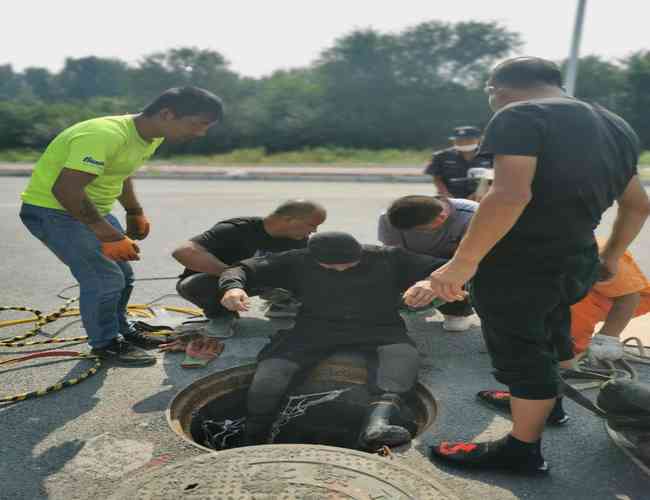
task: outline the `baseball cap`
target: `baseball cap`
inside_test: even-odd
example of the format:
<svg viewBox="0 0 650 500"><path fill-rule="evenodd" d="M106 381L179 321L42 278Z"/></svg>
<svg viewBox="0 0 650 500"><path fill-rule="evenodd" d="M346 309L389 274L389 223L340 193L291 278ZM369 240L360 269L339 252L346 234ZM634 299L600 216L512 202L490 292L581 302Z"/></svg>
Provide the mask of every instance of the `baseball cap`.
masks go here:
<svg viewBox="0 0 650 500"><path fill-rule="evenodd" d="M471 126L463 126L454 128L453 134L449 139L470 138L481 138L481 131L479 128Z"/></svg>

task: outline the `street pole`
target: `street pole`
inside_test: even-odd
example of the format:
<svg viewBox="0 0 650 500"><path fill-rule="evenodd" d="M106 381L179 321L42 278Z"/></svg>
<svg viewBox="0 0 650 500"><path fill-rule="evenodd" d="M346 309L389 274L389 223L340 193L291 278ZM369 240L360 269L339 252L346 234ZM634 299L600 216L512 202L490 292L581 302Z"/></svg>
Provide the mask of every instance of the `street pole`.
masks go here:
<svg viewBox="0 0 650 500"><path fill-rule="evenodd" d="M580 42L582 33L586 4L586 0L578 0L575 22L569 59L567 66L567 71L565 81L565 87L567 94L574 96L578 70L578 62Z"/></svg>

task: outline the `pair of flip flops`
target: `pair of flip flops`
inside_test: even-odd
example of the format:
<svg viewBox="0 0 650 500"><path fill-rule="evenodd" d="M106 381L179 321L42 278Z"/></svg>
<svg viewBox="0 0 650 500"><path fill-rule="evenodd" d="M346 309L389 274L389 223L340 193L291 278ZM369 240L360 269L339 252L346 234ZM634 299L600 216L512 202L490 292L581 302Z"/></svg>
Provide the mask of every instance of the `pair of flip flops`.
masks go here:
<svg viewBox="0 0 650 500"><path fill-rule="evenodd" d="M219 356L225 348L224 343L216 339L199 334L193 334L179 337L170 342L160 345L159 350L163 352L184 352L185 356L181 364L182 368L200 368L204 367Z"/></svg>

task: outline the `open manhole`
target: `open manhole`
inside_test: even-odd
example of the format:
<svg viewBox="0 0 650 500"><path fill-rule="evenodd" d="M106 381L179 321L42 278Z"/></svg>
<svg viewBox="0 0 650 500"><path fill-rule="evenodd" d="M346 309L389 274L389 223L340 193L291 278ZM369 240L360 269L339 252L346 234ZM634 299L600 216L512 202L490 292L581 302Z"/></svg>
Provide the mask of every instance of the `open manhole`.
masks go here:
<svg viewBox="0 0 650 500"><path fill-rule="evenodd" d="M335 398L306 408L303 414L291 419L282 426L273 442L277 444L318 444L355 449L358 437L371 397L366 385L368 376L365 358L359 353L339 353L324 360L307 374L306 378L291 390L289 396L297 396L300 404L300 396L326 394L332 391L341 391ZM192 444L206 450L233 448L241 445L241 433L220 433L221 427L214 427L215 423L227 421L237 423L246 413L245 402L248 388L253 378L256 365L250 364L218 372L196 381L184 389L174 398L167 412L168 421L173 431ZM419 382L405 402L402 415L415 423L417 436L432 427L437 415L436 401L430 391ZM310 396L310 402L323 396ZM215 447L215 439L220 445Z"/></svg>

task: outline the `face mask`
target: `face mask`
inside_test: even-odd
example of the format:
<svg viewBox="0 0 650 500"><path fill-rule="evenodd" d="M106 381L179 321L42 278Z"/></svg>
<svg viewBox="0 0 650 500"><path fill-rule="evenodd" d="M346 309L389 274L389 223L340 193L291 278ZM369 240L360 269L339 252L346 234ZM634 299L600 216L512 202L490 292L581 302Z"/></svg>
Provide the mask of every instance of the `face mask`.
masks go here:
<svg viewBox="0 0 650 500"><path fill-rule="evenodd" d="M474 145L456 146L455 147L456 149L461 152L471 152L475 150L479 146L476 144L472 144Z"/></svg>

